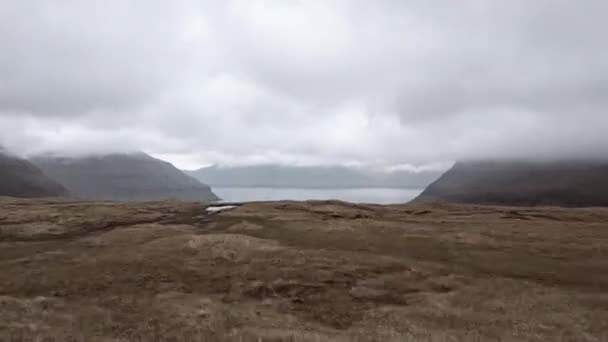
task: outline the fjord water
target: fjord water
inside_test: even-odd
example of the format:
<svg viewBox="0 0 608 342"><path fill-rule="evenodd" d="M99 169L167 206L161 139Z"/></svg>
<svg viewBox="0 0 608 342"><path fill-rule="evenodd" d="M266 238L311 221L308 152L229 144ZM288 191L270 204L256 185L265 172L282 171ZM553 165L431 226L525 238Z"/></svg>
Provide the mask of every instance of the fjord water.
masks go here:
<svg viewBox="0 0 608 342"><path fill-rule="evenodd" d="M213 187L212 189L223 201L232 202L264 201L285 200L295 200L299 201L310 200L328 200L332 199L356 203L367 203L384 204L405 203L412 200L421 193L423 189L391 188L323 188L319 189L301 188L281 188L259 187Z"/></svg>

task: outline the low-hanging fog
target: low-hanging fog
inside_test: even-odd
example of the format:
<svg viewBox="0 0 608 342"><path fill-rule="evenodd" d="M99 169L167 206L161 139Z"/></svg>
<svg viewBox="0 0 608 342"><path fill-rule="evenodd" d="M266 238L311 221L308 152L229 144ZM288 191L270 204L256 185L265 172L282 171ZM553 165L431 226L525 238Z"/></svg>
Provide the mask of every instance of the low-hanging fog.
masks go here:
<svg viewBox="0 0 608 342"><path fill-rule="evenodd" d="M122 0L90 1L0 0L0 145L23 155L50 152L73 154L143 150L187 168L208 164L280 163L284 164L429 165L467 158L563 158L604 157L608 142L608 52L608 2L601 0L512 0L464 0L460 1L398 0L373 1L357 0L126 1Z"/></svg>

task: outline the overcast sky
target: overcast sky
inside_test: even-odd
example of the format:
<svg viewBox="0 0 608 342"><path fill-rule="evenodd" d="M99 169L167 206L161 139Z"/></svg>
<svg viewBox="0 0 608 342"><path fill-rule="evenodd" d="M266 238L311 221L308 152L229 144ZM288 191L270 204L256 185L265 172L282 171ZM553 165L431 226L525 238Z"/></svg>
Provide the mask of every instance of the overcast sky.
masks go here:
<svg viewBox="0 0 608 342"><path fill-rule="evenodd" d="M275 162L294 164L368 164L379 165L424 164L483 157L556 157L605 156L608 149L608 0L443 0L347 0L137 1L115 0L94 1L0 0L0 144L22 155L51 151L72 154L95 152L143 150L187 168L213 163L240 164Z"/></svg>

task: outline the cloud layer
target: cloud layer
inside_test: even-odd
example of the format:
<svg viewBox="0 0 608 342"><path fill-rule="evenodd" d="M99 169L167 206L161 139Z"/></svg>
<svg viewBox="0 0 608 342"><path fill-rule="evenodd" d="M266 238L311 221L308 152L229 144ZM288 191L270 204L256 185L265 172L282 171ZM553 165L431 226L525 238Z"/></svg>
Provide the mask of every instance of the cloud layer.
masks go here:
<svg viewBox="0 0 608 342"><path fill-rule="evenodd" d="M68 153L144 150L187 167L210 163L235 164L278 162L292 164L422 164L478 157L604 157L608 141L608 47L602 34L608 31L608 3L604 1L529 0L500 1L466 0L456 2L419 0L400 1L328 0L138 1L110 0L101 2L24 0L0 2L0 143L21 154L57 151Z"/></svg>

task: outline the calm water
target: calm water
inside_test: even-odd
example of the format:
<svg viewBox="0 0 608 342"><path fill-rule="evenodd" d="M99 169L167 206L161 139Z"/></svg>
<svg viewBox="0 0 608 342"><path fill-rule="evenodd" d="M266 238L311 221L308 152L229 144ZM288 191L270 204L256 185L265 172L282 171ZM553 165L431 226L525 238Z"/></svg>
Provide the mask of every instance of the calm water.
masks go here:
<svg viewBox="0 0 608 342"><path fill-rule="evenodd" d="M282 200L323 200L334 199L358 203L375 203L379 204L404 203L413 199L421 193L422 189L379 188L326 189L274 188L212 187L212 190L221 198L225 201L232 202Z"/></svg>

